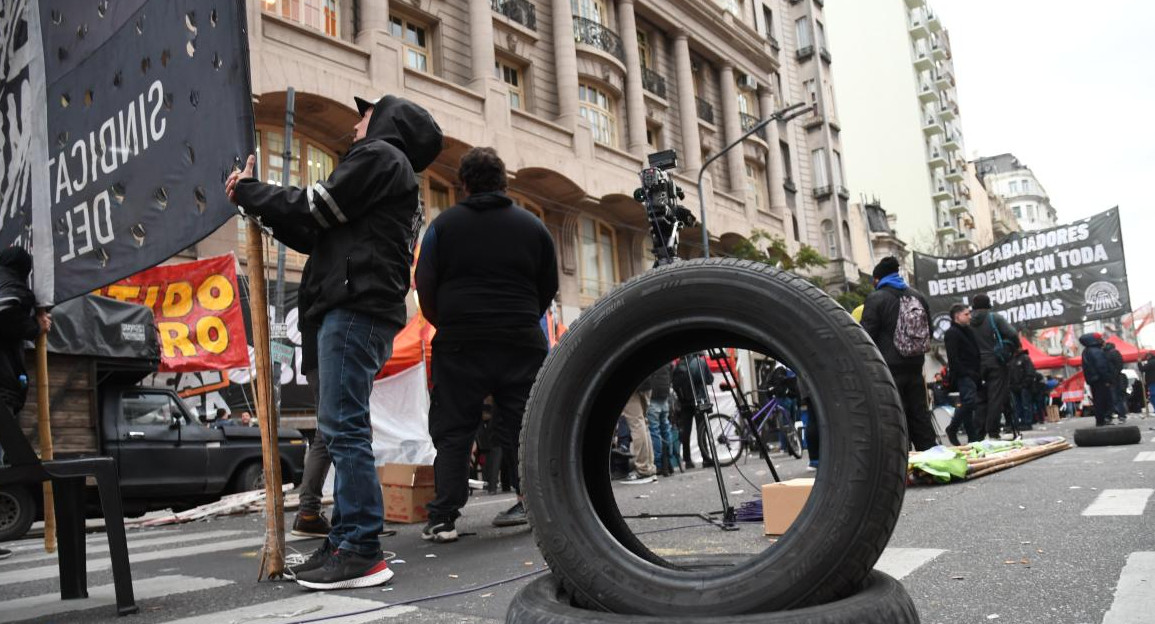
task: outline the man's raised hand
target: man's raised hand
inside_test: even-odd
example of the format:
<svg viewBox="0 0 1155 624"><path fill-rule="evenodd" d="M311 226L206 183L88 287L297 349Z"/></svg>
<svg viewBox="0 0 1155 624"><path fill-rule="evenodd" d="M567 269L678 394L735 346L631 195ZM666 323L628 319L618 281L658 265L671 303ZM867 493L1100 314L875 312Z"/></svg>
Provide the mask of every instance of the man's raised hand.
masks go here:
<svg viewBox="0 0 1155 624"><path fill-rule="evenodd" d="M237 182L241 179L250 178L254 177L253 173L255 165L255 155L249 155L246 161L245 168L239 171L234 170L228 177L225 184L225 192L231 202L236 203L235 190Z"/></svg>

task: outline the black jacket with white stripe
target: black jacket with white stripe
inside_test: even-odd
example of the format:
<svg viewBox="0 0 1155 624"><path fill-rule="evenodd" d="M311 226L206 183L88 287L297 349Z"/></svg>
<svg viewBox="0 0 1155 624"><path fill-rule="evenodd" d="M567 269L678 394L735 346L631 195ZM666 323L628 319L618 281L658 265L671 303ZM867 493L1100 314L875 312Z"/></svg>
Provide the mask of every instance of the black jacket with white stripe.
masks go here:
<svg viewBox="0 0 1155 624"><path fill-rule="evenodd" d="M326 312L339 308L361 311L404 325L406 318L404 298L408 292L414 245L423 219L419 206L419 186L415 175L433 162L442 148L442 132L430 114L421 107L401 98L386 95L375 103L365 137L355 143L328 179L304 189L265 184L251 178L239 181L236 187L237 203L271 227L276 238L297 251L309 254L299 291L299 306L302 319L318 325Z"/></svg>

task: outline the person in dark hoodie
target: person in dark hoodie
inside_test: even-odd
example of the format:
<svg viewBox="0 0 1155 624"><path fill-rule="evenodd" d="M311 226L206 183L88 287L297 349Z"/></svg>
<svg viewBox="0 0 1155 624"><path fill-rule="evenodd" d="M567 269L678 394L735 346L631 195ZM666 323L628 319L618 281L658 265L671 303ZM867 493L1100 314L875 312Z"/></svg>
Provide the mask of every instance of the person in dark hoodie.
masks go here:
<svg viewBox="0 0 1155 624"><path fill-rule="evenodd" d="M481 420L484 397L492 395L494 407L492 423L504 456L518 457L520 428L529 391L549 348L539 323L558 290L557 262L552 236L539 218L516 204L506 193L507 177L504 163L492 147L472 148L461 158L458 175L468 197L442 213L433 222L423 237L414 278L423 315L438 330L433 340L431 401L428 427L437 452L434 466L436 495L427 506L429 520L422 532L423 539L448 543L457 539L455 522L467 501L469 454ZM520 482L511 483L519 498L515 505L493 518L493 525L503 527L527 523Z"/></svg>
<svg viewBox="0 0 1155 624"><path fill-rule="evenodd" d="M1001 440L1000 423L1010 404L1010 394L1009 363L1021 345L1019 334L1002 316L992 311L989 296L984 293L974 297L970 323L980 350L982 384L985 391L980 397L979 417L977 422L978 434L992 440ZM1007 421L1013 420L1013 414Z"/></svg>
<svg viewBox="0 0 1155 624"><path fill-rule="evenodd" d="M51 315L43 308L37 310L35 298L27 282L32 269L32 259L28 252L20 247L14 246L0 250L0 400L10 414L0 414L4 418L16 418L25 403L29 384L24 361L25 342L34 340L51 328ZM0 560L11 556L11 551L0 548ZM3 463L3 450L0 448L0 463Z"/></svg>
<svg viewBox="0 0 1155 624"><path fill-rule="evenodd" d="M981 381L981 368L979 347L969 323L971 316L970 307L959 302L950 308L951 325L944 334L944 341L947 355L950 386L958 390L959 396L959 403L946 429L947 435L952 445L961 446L958 436L960 425L965 431L969 442L977 442L981 437L974 422L975 411L978 404L978 388Z"/></svg>
<svg viewBox="0 0 1155 624"><path fill-rule="evenodd" d="M874 269L873 274L876 290L869 295L864 304L861 324L873 340L883 356L894 379L903 405L910 442L919 451L928 449L936 445L936 436L928 413L926 388L922 371L925 359L923 354L909 356L901 354L896 344L896 335L903 296L912 295L921 304L926 325L926 336L932 331L928 305L923 294L908 286L899 273L899 264L897 258L889 256L882 259Z"/></svg>
<svg viewBox="0 0 1155 624"><path fill-rule="evenodd" d="M328 179L304 188L271 186L253 178L254 157L249 157L244 170L228 176L225 189L231 200L272 228L275 237L298 252L309 254L299 290L299 309L303 322L316 325L319 390L318 427L332 459L337 475L329 538L303 563L288 570L303 587L323 590L373 586L387 582L394 575L383 558L378 537L383 527L383 504L374 464L368 399L374 378L390 355L393 338L406 321L405 297L409 289L413 249L422 222L416 173L425 169L442 151L442 132L428 111L407 100L387 95L373 102L354 98L361 118L354 128L354 143Z"/></svg>
<svg viewBox="0 0 1155 624"><path fill-rule="evenodd" d="M1082 356L1082 366L1086 382L1091 388L1094 413L1097 427L1109 425L1111 416L1114 406L1115 394L1113 384L1114 378L1111 365L1104 351L1102 336L1098 333L1089 333L1081 336L1078 341L1085 347Z"/></svg>
<svg viewBox="0 0 1155 624"><path fill-rule="evenodd" d="M1109 341L1104 341L1103 351L1109 363L1112 375L1112 387L1115 394L1113 406L1114 413L1118 418L1118 423L1125 423L1127 418L1126 399L1127 377L1123 374L1124 364L1122 355L1118 350L1115 344Z"/></svg>

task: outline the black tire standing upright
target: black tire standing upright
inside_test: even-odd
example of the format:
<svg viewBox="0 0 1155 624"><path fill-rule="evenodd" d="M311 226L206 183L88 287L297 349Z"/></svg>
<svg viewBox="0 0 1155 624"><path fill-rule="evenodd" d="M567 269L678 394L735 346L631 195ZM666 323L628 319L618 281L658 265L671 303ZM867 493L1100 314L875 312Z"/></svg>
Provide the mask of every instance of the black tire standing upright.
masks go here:
<svg viewBox="0 0 1155 624"><path fill-rule="evenodd" d="M584 312L546 360L531 395L522 432L522 469L528 510L536 541L552 571L579 606L616 613L687 616L745 614L805 607L840 600L858 591L887 544L901 511L907 458L905 422L894 383L879 352L864 331L826 293L799 277L753 261L704 260L675 263L636 277ZM754 350L789 365L812 390L812 408L822 413L823 458L808 502L790 529L773 546L733 567L703 569L682 567L655 554L634 535L619 511L609 477L608 442L621 407L650 369L688 352L723 346Z"/></svg>

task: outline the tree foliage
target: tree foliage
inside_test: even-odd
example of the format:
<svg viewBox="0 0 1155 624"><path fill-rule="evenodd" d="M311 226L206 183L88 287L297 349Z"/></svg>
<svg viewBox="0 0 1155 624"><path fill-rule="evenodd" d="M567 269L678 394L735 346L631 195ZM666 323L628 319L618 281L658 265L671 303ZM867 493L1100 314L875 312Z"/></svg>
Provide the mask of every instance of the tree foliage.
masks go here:
<svg viewBox="0 0 1155 624"><path fill-rule="evenodd" d="M852 286L848 291L835 295L835 300L845 309L850 312L864 303L867 296L874 291L874 286L870 277L862 275L857 283Z"/></svg>
<svg viewBox="0 0 1155 624"><path fill-rule="evenodd" d="M812 268L822 268L828 265L828 260L812 247L803 243L796 253L791 255L784 239L761 229L754 229L750 237L741 241L731 251L731 255L738 258L762 262L792 272L797 272Z"/></svg>

